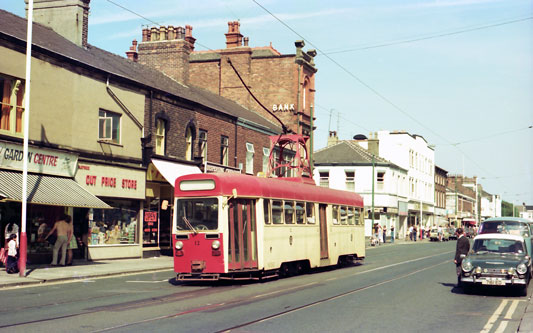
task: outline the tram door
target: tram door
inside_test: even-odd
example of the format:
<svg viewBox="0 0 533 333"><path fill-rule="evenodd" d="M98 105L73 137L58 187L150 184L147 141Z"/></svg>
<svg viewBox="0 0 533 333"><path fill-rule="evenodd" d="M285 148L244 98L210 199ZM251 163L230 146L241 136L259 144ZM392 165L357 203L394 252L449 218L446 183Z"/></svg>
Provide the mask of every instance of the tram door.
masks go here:
<svg viewBox="0 0 533 333"><path fill-rule="evenodd" d="M319 212L320 234L320 251L321 259L325 259L328 258L328 247L327 228L327 224L326 211L327 205L321 204L319 206Z"/></svg>
<svg viewBox="0 0 533 333"><path fill-rule="evenodd" d="M228 264L230 270L235 270L251 268L255 268L258 266L257 261L257 241L255 209L255 201L247 199L231 199L229 202L229 216L228 220L229 240L229 245Z"/></svg>

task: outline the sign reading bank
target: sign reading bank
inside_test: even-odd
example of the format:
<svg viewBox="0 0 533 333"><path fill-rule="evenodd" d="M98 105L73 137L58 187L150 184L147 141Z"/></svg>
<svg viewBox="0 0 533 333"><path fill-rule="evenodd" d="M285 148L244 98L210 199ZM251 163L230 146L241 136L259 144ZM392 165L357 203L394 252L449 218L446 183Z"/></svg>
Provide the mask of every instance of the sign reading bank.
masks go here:
<svg viewBox="0 0 533 333"><path fill-rule="evenodd" d="M75 174L78 157L76 154L62 152L48 149L44 149L32 147L28 147L28 172L68 177L72 178ZM23 157L24 155L23 146L5 142L0 142L0 168L23 171Z"/></svg>

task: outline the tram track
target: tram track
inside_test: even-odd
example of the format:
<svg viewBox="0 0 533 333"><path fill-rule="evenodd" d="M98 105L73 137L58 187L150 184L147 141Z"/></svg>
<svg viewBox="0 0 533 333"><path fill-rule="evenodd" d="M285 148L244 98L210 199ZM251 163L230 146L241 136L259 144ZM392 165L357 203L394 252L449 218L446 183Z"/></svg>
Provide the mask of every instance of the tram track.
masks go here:
<svg viewBox="0 0 533 333"><path fill-rule="evenodd" d="M215 288L209 287L188 292L162 296L110 305L98 306L74 313L4 325L0 325L0 329L16 328L20 329L26 325L33 325L41 323L72 318L79 318L80 323L86 317L99 312L119 312L159 305L169 304L190 299L204 297L237 288L242 285L233 285L227 287L223 286ZM300 291L315 287L324 282L312 282L277 290L239 298L225 302L214 302L192 307L176 313L146 318L136 321L93 330L92 332L104 332L125 329L131 329L136 326L167 319L176 318L190 314L202 312L221 311L254 302L280 296L288 293ZM221 330L218 332L226 332L277 318L298 311L385 284L419 273L450 261L448 258L443 262L385 280L350 290L330 297L326 297L294 308L282 311ZM333 280L343 278L350 278L354 276L378 271L439 256L448 255L450 252L445 252L407 260L397 263L356 272L352 274L346 274L341 277L333 278L327 280ZM115 294L106 296L92 297L95 299L105 297L116 297L120 294ZM40 307L36 305L27 308ZM67 304L74 301L60 303Z"/></svg>
<svg viewBox="0 0 533 333"><path fill-rule="evenodd" d="M94 333L106 332L123 329L132 329L132 327L145 324L159 320L177 318L188 314L207 311L220 311L263 299L271 298L281 294L307 289L322 284L319 282L314 282L289 288L280 289L272 292L247 297L227 302L212 304L181 312L152 318L148 318L135 322L114 326L92 331ZM379 282L374 283L347 291L330 297L328 297L293 308L237 325L214 332L229 332L232 330L249 326L269 320L273 319L298 311L318 305L376 287L423 272L443 264L449 264L451 259L446 260L430 266L404 274ZM404 264L419 261L438 256L447 255L453 251L431 255L385 266L372 269L343 276L343 278L348 278L357 275L374 272L380 270L393 267Z"/></svg>

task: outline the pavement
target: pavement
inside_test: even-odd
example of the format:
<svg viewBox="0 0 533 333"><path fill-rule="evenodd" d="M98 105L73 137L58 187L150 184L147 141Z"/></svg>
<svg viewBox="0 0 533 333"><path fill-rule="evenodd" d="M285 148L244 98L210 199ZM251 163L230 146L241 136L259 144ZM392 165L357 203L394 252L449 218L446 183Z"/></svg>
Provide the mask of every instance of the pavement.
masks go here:
<svg viewBox="0 0 533 333"><path fill-rule="evenodd" d="M35 285L40 285L53 282L64 282L90 279L95 278L149 272L169 270L173 269L173 256L159 256L161 257L126 259L118 259L93 261L75 260L73 266L60 266L52 267L49 265L33 265L29 264L26 268L26 276L22 277L18 274L7 274L4 268L0 268L0 290L4 288L12 288ZM528 301L529 302L521 322L518 332L533 332L533 300L530 294ZM416 242L401 239L397 239L394 243L387 242L378 246L371 246L369 238L367 241L367 249L388 246L416 244L422 242L430 242L426 239Z"/></svg>

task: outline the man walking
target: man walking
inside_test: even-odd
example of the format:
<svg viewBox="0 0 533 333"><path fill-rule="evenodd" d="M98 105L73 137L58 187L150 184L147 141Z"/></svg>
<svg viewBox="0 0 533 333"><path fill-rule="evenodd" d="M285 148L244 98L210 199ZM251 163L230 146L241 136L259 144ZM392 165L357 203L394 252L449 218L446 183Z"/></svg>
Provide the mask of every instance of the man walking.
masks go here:
<svg viewBox="0 0 533 333"><path fill-rule="evenodd" d="M456 265L456 271L458 280L457 281L457 287L461 286L461 265L463 258L461 258L461 255L465 255L469 252L470 248L470 244L469 240L464 235L463 228L457 228L456 232L457 234L456 252L455 255L454 262Z"/></svg>
<svg viewBox="0 0 533 333"><path fill-rule="evenodd" d="M72 236L72 229L70 225L71 217L68 215L64 215L61 220L56 221L53 227L45 238L45 239L49 237L55 230L57 233L57 239L54 245L53 250L53 257L51 265L53 266L57 266L58 258L58 253L61 248L61 254L60 265L65 267L66 255L66 250Z"/></svg>

